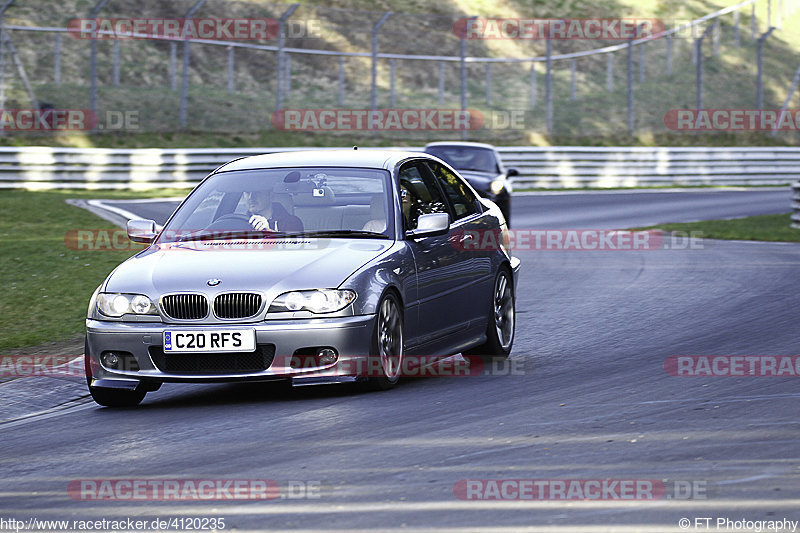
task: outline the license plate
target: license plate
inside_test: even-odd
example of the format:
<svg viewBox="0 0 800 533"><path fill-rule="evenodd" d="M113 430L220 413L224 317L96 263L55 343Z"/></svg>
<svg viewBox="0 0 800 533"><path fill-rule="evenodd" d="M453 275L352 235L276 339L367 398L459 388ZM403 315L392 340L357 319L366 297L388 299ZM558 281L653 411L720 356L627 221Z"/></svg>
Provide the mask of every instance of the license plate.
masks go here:
<svg viewBox="0 0 800 533"><path fill-rule="evenodd" d="M163 349L165 353L190 352L252 352L256 350L255 330L249 329L191 330L176 329L163 331Z"/></svg>

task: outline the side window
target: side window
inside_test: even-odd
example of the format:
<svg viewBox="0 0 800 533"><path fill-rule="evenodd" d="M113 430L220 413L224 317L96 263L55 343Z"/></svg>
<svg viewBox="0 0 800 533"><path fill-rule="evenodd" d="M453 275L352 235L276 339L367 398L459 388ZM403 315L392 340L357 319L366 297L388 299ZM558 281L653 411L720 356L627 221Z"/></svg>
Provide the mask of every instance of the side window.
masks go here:
<svg viewBox="0 0 800 533"><path fill-rule="evenodd" d="M417 162L406 163L400 170L399 175L400 196L402 211L406 229L411 230L417 228L417 221L420 215L431 213L447 213L447 207L428 169L423 163Z"/></svg>
<svg viewBox="0 0 800 533"><path fill-rule="evenodd" d="M453 207L455 218L457 220L471 215L480 212L479 201L461 180L452 172L441 164L432 161L428 163Z"/></svg>

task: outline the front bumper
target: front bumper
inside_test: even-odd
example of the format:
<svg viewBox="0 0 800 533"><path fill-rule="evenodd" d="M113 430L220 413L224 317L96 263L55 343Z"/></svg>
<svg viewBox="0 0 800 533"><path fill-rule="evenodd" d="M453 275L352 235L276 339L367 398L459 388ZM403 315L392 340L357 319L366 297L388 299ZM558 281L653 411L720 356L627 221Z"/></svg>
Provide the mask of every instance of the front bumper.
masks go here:
<svg viewBox="0 0 800 533"><path fill-rule="evenodd" d="M109 388L134 388L142 384L156 384L164 382L211 382L264 381L292 378L297 384L323 382L350 381L358 374L352 370L364 368L369 358L375 315L296 320L273 320L250 324L233 324L226 326L200 324L191 326L156 323L111 322L87 319L87 355L90 359L91 386ZM163 332L168 329L224 329L231 328L254 328L256 332L256 343L260 346L274 345L274 357L266 369L256 371L170 372L158 367L150 350L162 348ZM294 353L315 347L333 347L339 355L337 362L324 366L309 365L307 360L298 367L291 366ZM99 362L101 354L108 351L132 354L139 369L108 369ZM205 354L208 358L214 354Z"/></svg>

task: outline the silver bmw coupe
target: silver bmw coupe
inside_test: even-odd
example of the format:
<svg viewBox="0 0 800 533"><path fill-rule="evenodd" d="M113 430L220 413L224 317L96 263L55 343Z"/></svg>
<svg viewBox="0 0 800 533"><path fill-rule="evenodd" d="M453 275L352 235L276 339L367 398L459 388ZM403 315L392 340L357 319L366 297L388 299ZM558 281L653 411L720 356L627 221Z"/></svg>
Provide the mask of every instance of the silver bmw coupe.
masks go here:
<svg viewBox="0 0 800 533"><path fill-rule="evenodd" d="M435 361L460 353L485 361L507 358L512 348L515 321L514 300L520 263L497 238L507 228L500 208L483 199L446 163L426 153L361 149L284 152L230 161L207 176L185 199L161 229L151 220L129 220L128 237L149 246L117 267L93 294L88 309L85 359L87 380L94 401L105 406L134 406L166 382L291 381L292 385L358 381L373 389L391 389L411 366L408 361Z"/></svg>

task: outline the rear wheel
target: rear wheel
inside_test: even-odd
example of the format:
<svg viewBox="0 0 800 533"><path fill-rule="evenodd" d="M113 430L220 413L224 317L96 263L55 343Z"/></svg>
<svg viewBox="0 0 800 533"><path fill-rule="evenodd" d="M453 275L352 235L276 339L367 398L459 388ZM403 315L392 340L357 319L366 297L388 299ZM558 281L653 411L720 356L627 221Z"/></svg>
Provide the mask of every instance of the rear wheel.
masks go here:
<svg viewBox="0 0 800 533"><path fill-rule="evenodd" d="M398 297L393 292L389 292L384 295L379 304L373 336L372 343L371 357L378 357L379 376L370 376L367 381L368 388L375 390L386 390L395 386L399 380L403 356L403 317ZM372 372L373 365L370 365L368 372Z"/></svg>
<svg viewBox="0 0 800 533"><path fill-rule="evenodd" d="M515 327L515 297L512 277L508 269L504 267L498 273L495 280L491 304L491 313L486 333L487 340L484 344L465 351L463 355L476 356L486 362L506 359L510 353L513 344Z"/></svg>

